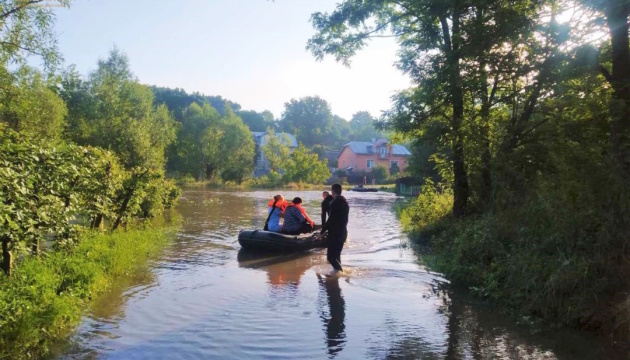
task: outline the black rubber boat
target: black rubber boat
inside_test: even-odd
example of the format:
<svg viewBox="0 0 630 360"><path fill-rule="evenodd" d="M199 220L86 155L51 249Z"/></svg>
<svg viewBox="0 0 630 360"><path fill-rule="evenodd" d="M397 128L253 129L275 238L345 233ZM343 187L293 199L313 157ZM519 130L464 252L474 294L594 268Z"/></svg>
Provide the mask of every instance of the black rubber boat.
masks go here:
<svg viewBox="0 0 630 360"><path fill-rule="evenodd" d="M282 252L294 252L326 247L326 240L317 232L308 234L294 235L289 235L261 230L240 230L238 237L238 241L243 248Z"/></svg>
<svg viewBox="0 0 630 360"><path fill-rule="evenodd" d="M358 192L378 192L378 189L376 188L368 188L360 186L350 189L353 191Z"/></svg>

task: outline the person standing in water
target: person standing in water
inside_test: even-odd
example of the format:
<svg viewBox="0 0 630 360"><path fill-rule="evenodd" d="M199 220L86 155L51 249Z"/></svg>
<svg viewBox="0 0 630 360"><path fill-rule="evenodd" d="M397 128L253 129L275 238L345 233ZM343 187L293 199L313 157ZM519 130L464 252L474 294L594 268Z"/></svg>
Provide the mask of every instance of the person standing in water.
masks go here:
<svg viewBox="0 0 630 360"><path fill-rule="evenodd" d="M328 236L327 259L334 269L332 274L336 274L343 271L340 258L343 247L348 235L347 231L347 227L349 212L349 206L346 200L342 195L342 186L336 183L332 185L331 189L333 200L330 204L330 215L328 221L323 226L321 232L328 231Z"/></svg>
<svg viewBox="0 0 630 360"><path fill-rule="evenodd" d="M322 228L326 221L328 215L329 217L330 211L330 203L332 202L333 198L328 191L323 191L322 196L323 200L321 204L321 222Z"/></svg>

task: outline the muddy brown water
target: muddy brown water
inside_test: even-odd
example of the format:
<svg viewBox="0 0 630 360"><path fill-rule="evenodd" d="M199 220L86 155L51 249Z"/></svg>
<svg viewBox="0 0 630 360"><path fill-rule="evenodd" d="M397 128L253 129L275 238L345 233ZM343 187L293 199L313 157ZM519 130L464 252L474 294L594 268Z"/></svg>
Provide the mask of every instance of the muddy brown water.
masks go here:
<svg viewBox="0 0 630 360"><path fill-rule="evenodd" d="M570 330L533 332L497 312L470 301L464 292L449 289L448 282L441 274L429 270L410 246L393 211L396 203L405 200L388 193L346 193L350 207L349 238L342 255L346 273L338 278L328 279L317 276L330 270L323 250L287 255L259 255L241 251L236 237L240 229L261 228L266 218L266 203L277 192L265 191L243 192L202 189L186 189L178 208L183 224L175 241L147 271L119 282L87 312L78 330L57 358L66 359L434 359L623 359L625 354L610 349L605 342ZM319 223L320 191L284 191L285 197L301 196L310 215Z"/></svg>

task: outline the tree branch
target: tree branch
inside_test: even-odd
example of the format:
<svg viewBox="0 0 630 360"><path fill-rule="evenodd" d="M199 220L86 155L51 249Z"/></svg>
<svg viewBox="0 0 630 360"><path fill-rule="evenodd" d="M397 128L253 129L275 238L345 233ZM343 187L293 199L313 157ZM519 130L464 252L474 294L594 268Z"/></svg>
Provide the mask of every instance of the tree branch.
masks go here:
<svg viewBox="0 0 630 360"><path fill-rule="evenodd" d="M8 11L1 14L0 15L0 19L4 20L6 18L15 13L32 5L43 2L45 0L21 0L13 2L16 4L20 4L20 5Z"/></svg>

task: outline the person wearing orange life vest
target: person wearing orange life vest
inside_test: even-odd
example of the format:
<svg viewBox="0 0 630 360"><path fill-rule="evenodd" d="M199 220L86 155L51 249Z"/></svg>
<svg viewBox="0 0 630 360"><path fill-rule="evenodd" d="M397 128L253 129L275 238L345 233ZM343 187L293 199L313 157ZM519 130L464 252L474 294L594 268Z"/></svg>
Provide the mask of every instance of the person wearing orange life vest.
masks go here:
<svg viewBox="0 0 630 360"><path fill-rule="evenodd" d="M284 223L282 228L282 232L288 234L294 234L309 233L313 231L314 225L314 221L307 215L305 210L302 206L302 199L298 197L295 197L292 202L288 204L284 213Z"/></svg>
<svg viewBox="0 0 630 360"><path fill-rule="evenodd" d="M277 232L282 232L282 226L280 223L280 219L283 215L287 204L286 200L281 195L277 195L269 201L268 206L268 218L266 222L264 230L268 231Z"/></svg>

